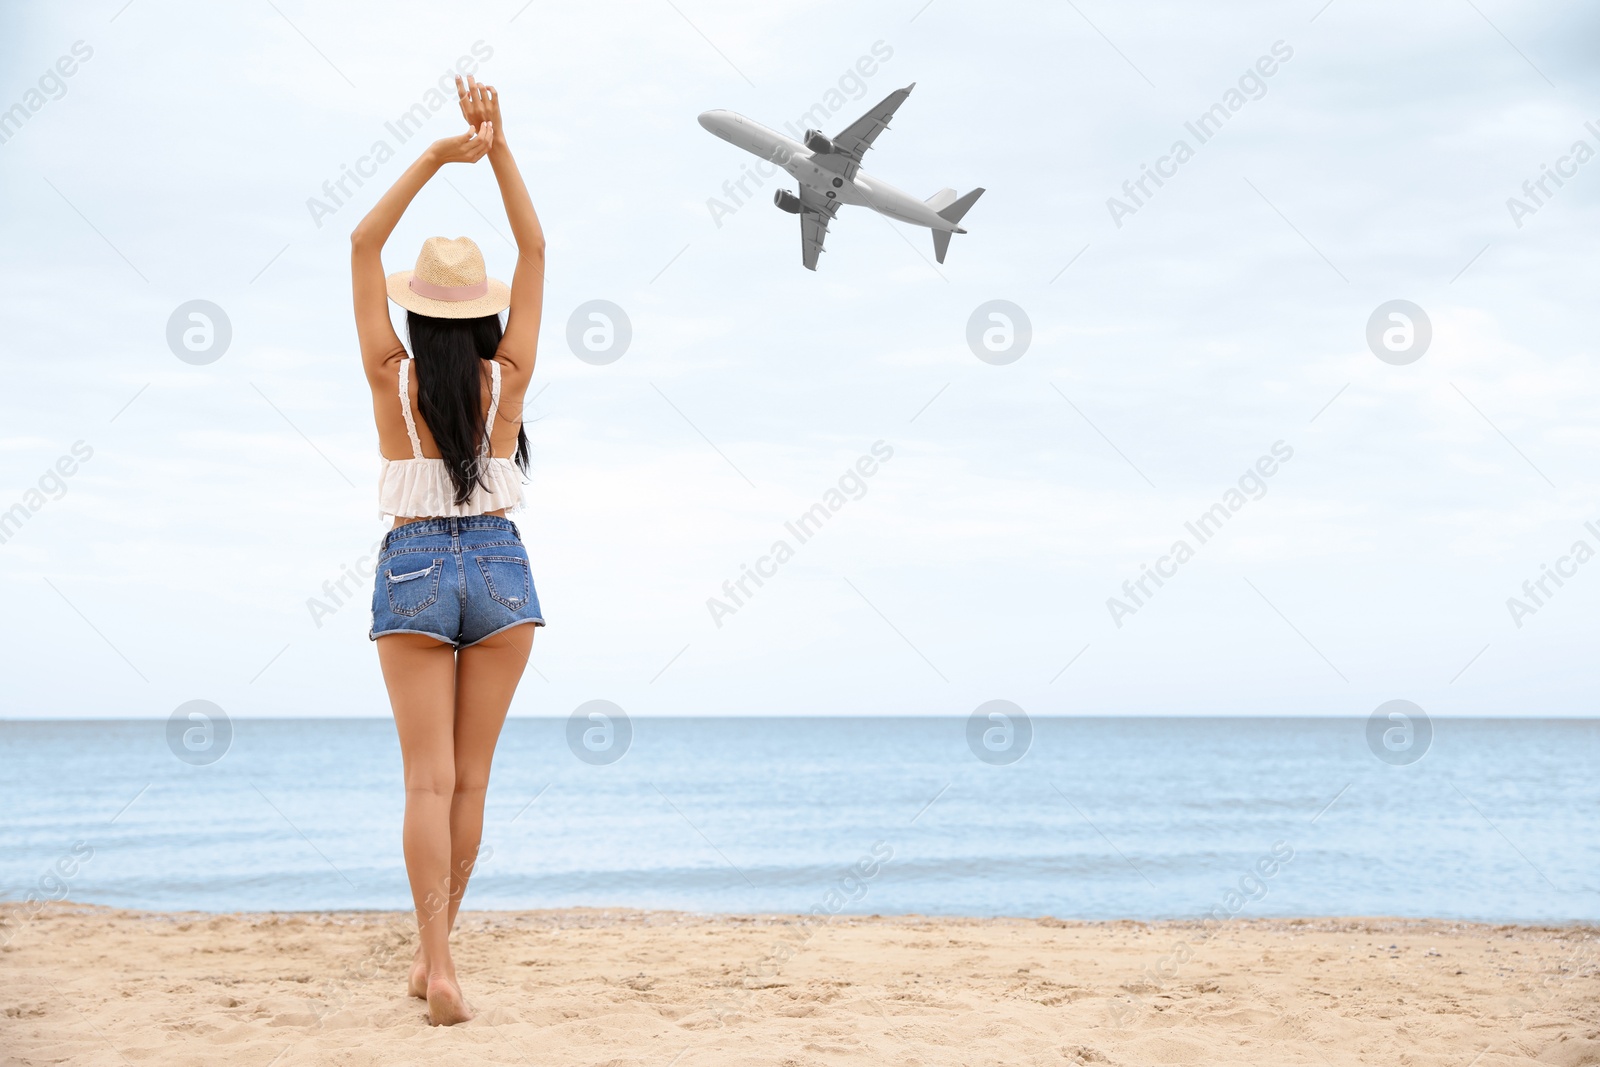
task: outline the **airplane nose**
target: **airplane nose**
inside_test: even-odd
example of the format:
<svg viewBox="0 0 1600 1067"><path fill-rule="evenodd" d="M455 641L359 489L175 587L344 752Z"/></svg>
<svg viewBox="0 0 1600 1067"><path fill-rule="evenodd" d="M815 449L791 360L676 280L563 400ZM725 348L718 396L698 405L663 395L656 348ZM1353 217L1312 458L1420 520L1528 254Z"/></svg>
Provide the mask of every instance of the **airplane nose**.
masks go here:
<svg viewBox="0 0 1600 1067"><path fill-rule="evenodd" d="M698 117L699 124L708 131L716 132L718 125L718 119L724 112L714 109L701 113Z"/></svg>

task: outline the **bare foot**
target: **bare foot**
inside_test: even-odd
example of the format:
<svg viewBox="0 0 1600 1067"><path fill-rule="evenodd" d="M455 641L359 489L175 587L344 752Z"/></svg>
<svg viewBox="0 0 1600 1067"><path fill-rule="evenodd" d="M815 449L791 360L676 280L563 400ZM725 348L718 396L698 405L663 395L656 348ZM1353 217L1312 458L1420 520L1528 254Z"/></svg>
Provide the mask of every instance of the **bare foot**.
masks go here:
<svg viewBox="0 0 1600 1067"><path fill-rule="evenodd" d="M429 976L426 992L430 1025L453 1025L468 1021L474 1016L467 1006L455 981L442 973Z"/></svg>
<svg viewBox="0 0 1600 1067"><path fill-rule="evenodd" d="M420 944L414 956L409 977L408 989L410 995L419 999L427 999L428 969Z"/></svg>

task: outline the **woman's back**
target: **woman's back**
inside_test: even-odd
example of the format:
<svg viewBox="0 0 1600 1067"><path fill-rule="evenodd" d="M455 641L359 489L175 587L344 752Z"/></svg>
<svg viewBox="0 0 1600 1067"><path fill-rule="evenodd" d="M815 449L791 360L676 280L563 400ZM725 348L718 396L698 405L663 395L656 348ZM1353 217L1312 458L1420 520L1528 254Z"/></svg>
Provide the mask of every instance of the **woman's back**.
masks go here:
<svg viewBox="0 0 1600 1067"><path fill-rule="evenodd" d="M423 372L413 358L398 364L386 391L378 381L372 384L373 409L381 457L391 460L412 459L413 449L404 413L408 410L419 441L422 455L427 458L440 458L441 454L425 417L418 406L417 379ZM500 380L499 400L489 434L492 456L512 458L517 448L523 404L529 379L509 370L497 360L485 360L481 375L479 407L487 418L494 403L494 363ZM402 384L402 373L408 380Z"/></svg>
<svg viewBox="0 0 1600 1067"><path fill-rule="evenodd" d="M481 415L471 424L483 426L482 435L472 434L479 443L465 472L470 482L465 496L459 490L460 479L452 477L451 465L426 424L410 372L417 359L401 360L397 373L397 390L391 406L398 411L405 429L407 456L395 457L384 447L380 429L381 466L379 496L381 516L395 518L397 524L413 518L491 514L502 515L519 509L523 501L520 472L514 458L523 440L520 418L511 418L505 413L501 366L495 359L482 360L480 391Z"/></svg>

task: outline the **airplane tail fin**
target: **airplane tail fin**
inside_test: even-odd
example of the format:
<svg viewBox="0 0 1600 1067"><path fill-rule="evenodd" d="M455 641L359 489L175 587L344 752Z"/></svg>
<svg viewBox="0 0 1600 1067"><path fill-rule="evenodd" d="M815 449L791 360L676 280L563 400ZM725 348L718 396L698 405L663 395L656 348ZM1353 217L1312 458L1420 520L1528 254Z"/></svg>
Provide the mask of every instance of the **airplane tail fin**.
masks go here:
<svg viewBox="0 0 1600 1067"><path fill-rule="evenodd" d="M934 194L927 202L940 217L953 224L958 223L986 190L979 186L962 197L957 197L954 189L946 188ZM937 261L943 264L952 233L966 233L964 229L957 225L950 231L932 230Z"/></svg>

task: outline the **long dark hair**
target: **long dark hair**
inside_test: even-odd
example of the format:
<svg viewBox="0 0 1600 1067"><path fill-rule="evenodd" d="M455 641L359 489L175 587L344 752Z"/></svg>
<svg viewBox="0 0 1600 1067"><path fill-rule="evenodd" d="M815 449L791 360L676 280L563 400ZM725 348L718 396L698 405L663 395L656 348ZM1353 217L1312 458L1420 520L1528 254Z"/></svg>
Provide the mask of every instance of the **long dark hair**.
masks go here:
<svg viewBox="0 0 1600 1067"><path fill-rule="evenodd" d="M485 408L482 397L483 361L493 359L502 338L502 325L498 315L464 319L439 318L408 311L408 331L418 386L417 405L432 435L452 480L456 504L464 504L485 475L480 456L485 436ZM529 447L525 430L519 426L515 463L524 474L529 468Z"/></svg>

